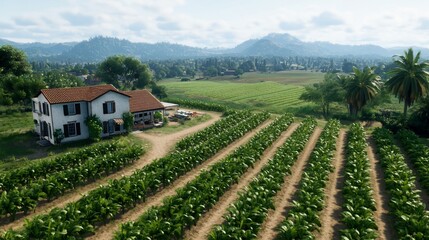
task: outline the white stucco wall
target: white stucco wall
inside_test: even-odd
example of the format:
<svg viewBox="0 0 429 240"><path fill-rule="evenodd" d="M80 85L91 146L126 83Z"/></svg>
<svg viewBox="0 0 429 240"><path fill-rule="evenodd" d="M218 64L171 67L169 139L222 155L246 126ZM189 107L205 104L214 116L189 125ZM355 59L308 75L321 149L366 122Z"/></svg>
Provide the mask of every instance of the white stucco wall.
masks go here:
<svg viewBox="0 0 429 240"><path fill-rule="evenodd" d="M122 118L122 113L130 111L129 104L129 97L123 95L115 92L107 92L107 93L94 100L91 102L84 102L86 101L77 102L63 103L50 105L42 93L37 98L31 99L36 101L36 112L33 111L33 119L37 120L39 124L34 126L35 131L40 134L40 126L41 122L45 121L51 125L51 138L46 138L53 144L55 143L53 135L55 129L60 129L64 132L63 125L72 122L80 123L81 134L76 136L70 136L63 139L62 142L68 142L85 139L89 137L88 129L84 122L87 117L91 114L94 114L98 116L102 122L117 118ZM80 114L70 115L65 116L64 114L63 105L75 104L80 103ZM115 113L103 114L103 103L108 102L109 101L115 101ZM43 114L43 105L42 108L42 112L39 113L38 101L42 104L45 102L49 104L49 116ZM104 137L110 134L103 134Z"/></svg>
<svg viewBox="0 0 429 240"><path fill-rule="evenodd" d="M37 120L38 124L33 126L35 130L40 136L40 124L44 121L49 124L51 125L51 138L49 138L49 133L48 136L44 138L48 140L52 143L54 143L53 132L52 114L52 110L51 106L43 94L39 94L39 96L31 100L35 100L37 101L35 106L36 112L33 111L33 120ZM44 114L43 113L43 103L47 103L48 104L49 112L49 116ZM42 105L41 111L39 109L39 101Z"/></svg>
<svg viewBox="0 0 429 240"><path fill-rule="evenodd" d="M123 95L115 92L107 92L107 93L92 101L89 105L90 111L89 109L90 114L94 114L98 116L100 118L101 122L106 121L117 118L119 119L122 118L122 114L130 111L129 101L129 97ZM115 103L115 108L116 108L114 113L104 114L103 111L103 103L108 102L110 101L114 101ZM106 136L110 134L102 134L102 136Z"/></svg>
<svg viewBox="0 0 429 240"><path fill-rule="evenodd" d="M67 137L62 140L63 143L73 141L85 139L89 137L88 129L84 122L88 115L88 102L75 102L59 104L55 104L51 107L53 115L53 132L56 129L61 129L64 133L63 125L72 122L80 122L81 135ZM71 104L80 103L80 108L81 114L71 115L65 116L64 114L63 105Z"/></svg>

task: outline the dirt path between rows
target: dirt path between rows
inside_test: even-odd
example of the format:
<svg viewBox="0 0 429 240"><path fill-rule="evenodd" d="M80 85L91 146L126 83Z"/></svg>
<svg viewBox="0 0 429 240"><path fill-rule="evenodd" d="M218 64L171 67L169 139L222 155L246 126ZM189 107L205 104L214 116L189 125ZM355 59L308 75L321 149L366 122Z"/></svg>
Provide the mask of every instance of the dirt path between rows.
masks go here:
<svg viewBox="0 0 429 240"><path fill-rule="evenodd" d="M220 161L240 146L247 142L259 131L263 128L269 125L272 121L268 120L253 130L231 144L219 152L214 156L195 168L172 183L172 184L161 191L150 197L143 203L139 204L133 209L129 211L115 220L97 229L94 235L88 237L88 239L92 239L96 240L101 239L113 239L115 231L119 230L121 224L130 221L135 221L145 212L150 208L154 206L161 205L164 198L175 195L177 189L184 187L188 182L196 178L201 172L201 171L209 168L215 163Z"/></svg>
<svg viewBox="0 0 429 240"><path fill-rule="evenodd" d="M371 138L367 136L367 142L368 144L367 151L370 164L370 172L371 184L373 191L373 196L375 201L376 209L374 216L376 224L378 227L378 239L382 240L391 239L397 239L394 229L394 222L389 213L390 210L389 205L389 196L387 192L384 180L384 174L382 170L381 164L375 150L375 144Z"/></svg>
<svg viewBox="0 0 429 240"><path fill-rule="evenodd" d="M227 209L239 196L239 192L243 190L251 182L274 155L278 148L283 145L287 138L296 130L299 125L298 123L293 123L269 148L265 150L260 160L244 174L243 174L238 183L233 185L218 201L212 208L201 217L199 221L186 232L184 239L193 240L207 239L213 227L223 222L223 216L227 213Z"/></svg>
<svg viewBox="0 0 429 240"><path fill-rule="evenodd" d="M314 148L320 135L322 130L318 126L311 136L304 149L291 169L292 174L285 177L285 180L280 191L279 191L274 199L275 210L271 209L268 212L266 219L262 225L258 235L258 239L275 239L278 233L277 228L283 220L291 206L292 200L297 196L295 194L302 176L303 171Z"/></svg>
<svg viewBox="0 0 429 240"><path fill-rule="evenodd" d="M156 159L160 158L168 154L176 142L188 135L192 134L209 126L221 118L221 113L215 112L205 112L213 117L207 121L183 130L181 131L166 135L160 135L148 134L144 132L137 131L133 133L136 136L150 142L151 147L143 156L134 163L115 173L84 186L78 187L72 191L50 202L39 205L34 212L11 223L5 223L0 227L0 231L12 228L15 229L20 228L23 226L26 219L30 219L37 215L42 214L49 213L53 208L58 207L60 208L71 202L77 201L84 195L100 186L105 184L112 179L118 179L124 176L129 176L137 169L139 169L151 163Z"/></svg>
<svg viewBox="0 0 429 240"><path fill-rule="evenodd" d="M333 167L334 165L334 171L331 175L327 184L327 188L325 190L325 201L326 205L325 209L321 213L320 218L322 225L320 231L315 233L316 239L340 239L340 229L344 228L343 224L340 223L341 215L341 210L344 200L341 191L344 185L344 173L345 157L346 135L346 131L343 129L341 129L337 140L336 147L336 152L334 158Z"/></svg>

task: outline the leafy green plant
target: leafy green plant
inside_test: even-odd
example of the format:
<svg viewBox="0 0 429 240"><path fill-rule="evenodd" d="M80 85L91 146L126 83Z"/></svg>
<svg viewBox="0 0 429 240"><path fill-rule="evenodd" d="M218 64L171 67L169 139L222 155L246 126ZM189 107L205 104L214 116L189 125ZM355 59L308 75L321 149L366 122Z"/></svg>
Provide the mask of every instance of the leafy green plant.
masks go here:
<svg viewBox="0 0 429 240"><path fill-rule="evenodd" d="M128 133L132 131L133 126L134 122L134 118L133 114L129 112L126 112L122 114L122 116L124 123L124 128Z"/></svg>
<svg viewBox="0 0 429 240"><path fill-rule="evenodd" d="M378 128L374 130L373 135L384 171L386 186L390 194L390 205L391 213L395 219L395 229L400 239L426 239L429 234L429 212L425 210L425 206L420 197L415 185L415 177L406 164L404 158L399 149L394 143L392 133L388 130L384 128Z"/></svg>
<svg viewBox="0 0 429 240"><path fill-rule="evenodd" d="M148 165L136 171L130 176L115 180L90 192L79 200L68 204L62 208L53 210L47 214L42 214L27 222L22 230L17 232L9 231L3 236L9 236L9 239L18 239L20 235L25 239L46 239L57 234L65 229L74 229L75 226L80 226L78 231L67 231L67 238L81 238L86 234L90 233L94 230L94 226L108 223L110 220L132 208L139 202L144 202L147 197L159 191L164 187L170 185L173 181L218 152L223 148L249 131L253 129L270 116L265 113L252 114L235 125L215 135L207 135L205 139L194 144L184 151L176 151L166 157L159 159Z"/></svg>
<svg viewBox="0 0 429 240"><path fill-rule="evenodd" d="M267 215L268 210L274 208L273 198L280 189L284 181L284 176L291 174L291 168L308 141L310 135L317 124L314 118L307 118L302 122L300 126L286 141L277 151L273 159L269 161L267 165L263 168L256 178L251 182L244 192L239 193L240 197L228 208L228 214L224 216L224 222L220 225L215 227L208 238L212 240L219 239L241 239L256 238L261 225Z"/></svg>
<svg viewBox="0 0 429 240"><path fill-rule="evenodd" d="M66 168L65 170L52 173L29 184L20 188L16 187L8 191L3 191L0 200L0 206L3 206L0 212L0 216L10 215L13 220L17 212L23 211L25 214L36 207L38 202L45 199L49 201L56 197L63 195L66 191L95 180L118 170L135 161L143 152L141 146L133 145L127 146L119 146L116 151L106 153L102 155L98 155L83 162L80 166Z"/></svg>
<svg viewBox="0 0 429 240"><path fill-rule="evenodd" d="M350 126L347 143L347 156L345 168L344 186L342 190L344 201L341 220L346 227L341 233L343 239L376 239L377 235L376 231L378 228L375 221L373 212L376 210L370 178L369 169L370 169L368 156L366 151L367 143L366 145L365 131L359 123L355 123Z"/></svg>
<svg viewBox="0 0 429 240"><path fill-rule="evenodd" d="M210 209L232 184L236 183L244 172L256 162L264 152L280 135L290 124L293 121L291 115L285 115L274 122L259 132L247 143L241 146L231 154L221 161L213 165L209 171L202 172L197 178L190 182L184 187L178 190L175 196L165 199L162 206L152 208L140 217L138 221L126 223L121 226L121 230L116 233L115 239L178 239L183 238L184 231L197 221L203 214Z"/></svg>
<svg viewBox="0 0 429 240"><path fill-rule="evenodd" d="M409 130L401 129L396 135L400 142L413 164L416 169L417 174L419 182L422 184L425 189L429 192L429 147L423 143L421 141L417 135L413 132Z"/></svg>
<svg viewBox="0 0 429 240"><path fill-rule="evenodd" d="M333 169L332 163L333 155L336 145L336 139L338 135L340 125L338 120L330 120L326 125L310 157L308 165L305 170L299 185L297 201L293 201L292 209L288 213L280 228L279 239L314 239L313 232L321 226L319 215L320 211L324 208L325 187L330 173Z"/></svg>
<svg viewBox="0 0 429 240"><path fill-rule="evenodd" d="M54 133L53 131L54 140L55 144L60 144L61 142L65 137L63 132L62 129L55 129Z"/></svg>
<svg viewBox="0 0 429 240"><path fill-rule="evenodd" d="M87 125L89 134L89 139L95 142L97 142L101 140L102 127L102 123L99 117L94 114L94 115L89 116L86 118L84 123Z"/></svg>

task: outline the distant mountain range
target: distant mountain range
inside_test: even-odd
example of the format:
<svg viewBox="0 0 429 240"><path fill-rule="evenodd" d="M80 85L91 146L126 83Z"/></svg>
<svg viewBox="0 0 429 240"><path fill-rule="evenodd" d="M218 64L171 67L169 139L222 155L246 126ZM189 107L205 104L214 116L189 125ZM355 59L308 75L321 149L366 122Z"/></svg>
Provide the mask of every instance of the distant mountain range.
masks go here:
<svg viewBox="0 0 429 240"><path fill-rule="evenodd" d="M395 54L402 54L407 47L385 48L375 45L349 45L335 44L327 42L304 42L288 34L283 34L273 33L259 39L250 39L238 45L234 48L226 49L213 49L192 47L183 45L167 43L135 43L125 40L109 37L96 37L80 42L50 43L18 43L10 41L4 39L0 39L0 45L8 44L21 49L28 55L29 60L33 61L42 60L47 60L55 62L69 62L73 63L84 62L99 62L112 55L122 55L133 56L143 60L155 60L209 57L218 56L300 56L335 57L349 56L375 58L386 57L390 57ZM415 50L421 50L423 58L429 56L429 49L423 48L415 48Z"/></svg>

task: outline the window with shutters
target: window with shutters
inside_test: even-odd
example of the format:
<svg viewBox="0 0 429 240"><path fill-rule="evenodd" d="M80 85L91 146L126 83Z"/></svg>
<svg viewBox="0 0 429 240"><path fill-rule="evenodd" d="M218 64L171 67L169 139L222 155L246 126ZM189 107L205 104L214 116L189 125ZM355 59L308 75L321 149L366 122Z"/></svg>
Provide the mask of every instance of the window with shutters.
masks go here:
<svg viewBox="0 0 429 240"><path fill-rule="evenodd" d="M64 116L75 115L81 114L80 105L80 103L72 103L74 104L69 104L63 105L63 108Z"/></svg>
<svg viewBox="0 0 429 240"><path fill-rule="evenodd" d="M42 105L43 110L43 114L47 115L48 117L49 115L49 107L48 103L44 102Z"/></svg>
<svg viewBox="0 0 429 240"><path fill-rule="evenodd" d="M34 113L37 113L36 104L36 102L34 101L32 101L32 109Z"/></svg>
<svg viewBox="0 0 429 240"><path fill-rule="evenodd" d="M70 122L64 125L63 126L64 135L66 138L69 137L77 136L81 135L80 123L78 122Z"/></svg>
<svg viewBox="0 0 429 240"><path fill-rule="evenodd" d="M107 114L114 113L115 111L115 102L113 101L110 101L103 103L103 114Z"/></svg>

